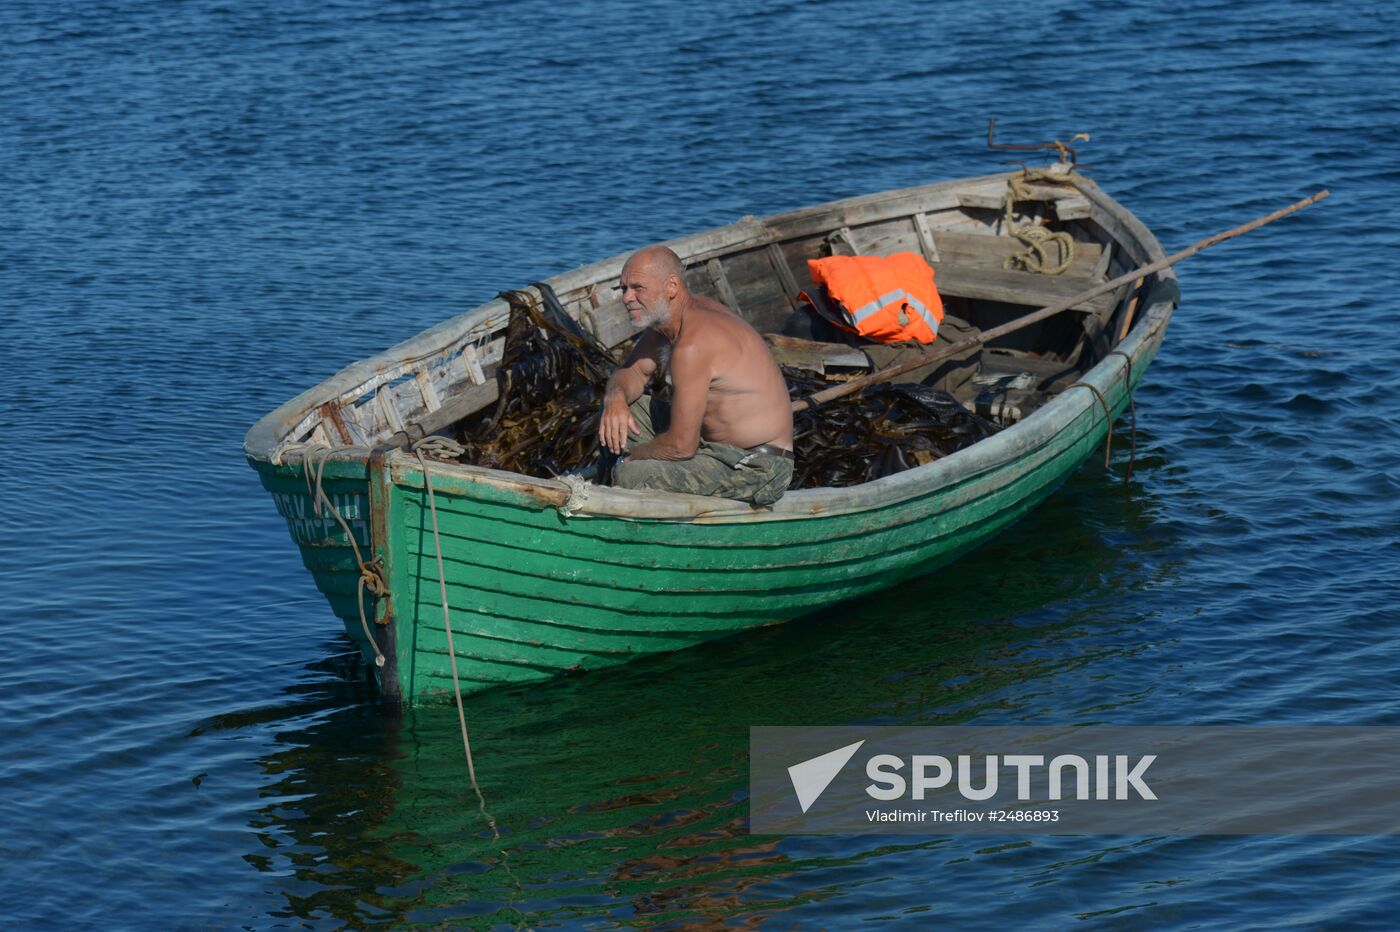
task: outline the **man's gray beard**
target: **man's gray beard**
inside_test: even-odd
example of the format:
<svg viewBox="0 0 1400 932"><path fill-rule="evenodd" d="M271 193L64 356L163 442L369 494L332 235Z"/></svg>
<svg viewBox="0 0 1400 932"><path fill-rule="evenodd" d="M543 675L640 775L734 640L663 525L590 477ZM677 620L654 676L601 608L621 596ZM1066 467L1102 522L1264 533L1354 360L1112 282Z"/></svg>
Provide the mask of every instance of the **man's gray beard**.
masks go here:
<svg viewBox="0 0 1400 932"><path fill-rule="evenodd" d="M640 323L645 327L654 327L666 321L669 317L669 302L662 296L656 303L644 310Z"/></svg>

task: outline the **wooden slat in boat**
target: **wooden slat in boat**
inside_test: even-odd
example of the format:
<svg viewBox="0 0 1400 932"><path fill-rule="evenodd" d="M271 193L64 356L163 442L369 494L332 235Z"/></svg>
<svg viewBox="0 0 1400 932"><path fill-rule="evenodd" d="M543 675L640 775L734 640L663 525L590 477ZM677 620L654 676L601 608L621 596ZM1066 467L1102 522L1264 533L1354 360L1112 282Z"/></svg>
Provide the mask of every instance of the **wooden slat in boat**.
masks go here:
<svg viewBox="0 0 1400 932"><path fill-rule="evenodd" d="M1019 305L1033 309L1072 297L1100 282L1071 275L1049 276L1015 270L973 268L944 261L935 265L935 281L940 294ZM1084 313L1105 314L1117 304L1112 294L1097 297L1074 308Z"/></svg>

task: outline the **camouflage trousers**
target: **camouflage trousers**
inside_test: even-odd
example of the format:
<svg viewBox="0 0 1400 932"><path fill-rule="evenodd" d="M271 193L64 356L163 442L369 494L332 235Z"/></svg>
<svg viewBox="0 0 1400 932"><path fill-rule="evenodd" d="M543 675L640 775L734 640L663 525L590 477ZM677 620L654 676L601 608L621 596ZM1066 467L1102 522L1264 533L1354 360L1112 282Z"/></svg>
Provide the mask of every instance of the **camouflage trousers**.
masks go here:
<svg viewBox="0 0 1400 932"><path fill-rule="evenodd" d="M694 457L680 461L642 460L627 462L619 461L613 472L613 485L624 488L719 496L746 501L759 506L770 505L781 497L792 479L793 462L787 458L765 453L756 453L728 444L708 442L702 439ZM639 428L639 437L629 441L629 447L651 440L670 425L670 405L644 394L629 408Z"/></svg>

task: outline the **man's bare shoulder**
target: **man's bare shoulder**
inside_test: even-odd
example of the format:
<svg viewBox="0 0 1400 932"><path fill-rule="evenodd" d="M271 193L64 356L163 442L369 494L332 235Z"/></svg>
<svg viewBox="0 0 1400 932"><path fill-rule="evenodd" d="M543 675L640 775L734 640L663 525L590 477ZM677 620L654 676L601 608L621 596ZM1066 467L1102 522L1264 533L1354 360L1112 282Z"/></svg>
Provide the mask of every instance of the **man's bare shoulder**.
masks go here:
<svg viewBox="0 0 1400 932"><path fill-rule="evenodd" d="M747 340L762 340L761 336L753 326L735 311L723 304L712 299L697 296L696 303L701 303L708 322L713 325L713 329Z"/></svg>
<svg viewBox="0 0 1400 932"><path fill-rule="evenodd" d="M692 306L687 316L681 336L675 348L677 354L687 351L693 360L703 356L709 357L721 352L736 340L743 342L746 338L742 328L747 327L742 320L721 305L699 307Z"/></svg>
<svg viewBox="0 0 1400 932"><path fill-rule="evenodd" d="M714 299L701 295L692 295L693 302L709 311L717 312L740 319L736 311L724 304Z"/></svg>
<svg viewBox="0 0 1400 932"><path fill-rule="evenodd" d="M690 332L682 334L682 339L670 349L669 361L673 372L677 365L684 367L693 367L708 364L714 357L718 348L723 342L716 338L720 335L708 327L694 327Z"/></svg>

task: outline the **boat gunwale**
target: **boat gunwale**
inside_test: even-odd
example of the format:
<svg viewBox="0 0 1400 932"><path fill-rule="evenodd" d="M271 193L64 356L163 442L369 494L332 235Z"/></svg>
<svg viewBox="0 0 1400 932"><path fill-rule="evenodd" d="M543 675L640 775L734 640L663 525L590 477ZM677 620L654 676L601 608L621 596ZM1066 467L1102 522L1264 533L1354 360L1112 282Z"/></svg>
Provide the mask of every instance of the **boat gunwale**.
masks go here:
<svg viewBox="0 0 1400 932"><path fill-rule="evenodd" d="M993 470L1054 440L1066 426L1090 409L1102 409L1095 394L1082 391L1075 400L1061 395L1019 423L971 446L933 462L856 486L791 490L766 510L731 499L682 493L662 493L588 485L586 498L571 513L570 518L612 518L708 524L755 523L837 516L874 510L942 491L948 487ZM570 487L560 480L540 479L474 465L429 461L428 467L437 481L478 484L514 492L543 503L570 493ZM1148 347L1146 337L1158 337L1171 314L1171 301L1162 301L1152 307L1133 347L1118 346L1137 361ZM1099 363L1080 379L1107 395L1120 372L1126 374L1128 363L1110 358ZM424 483L405 481L423 471L416 457L403 451L394 451L385 458L397 484L420 488ZM1143 369L1134 361L1135 379Z"/></svg>
<svg viewBox="0 0 1400 932"><path fill-rule="evenodd" d="M734 500L674 493L661 493L588 485L586 498L572 512L574 516L693 523L758 523L855 513L923 496L997 467L1050 441L1090 406L1101 406L1093 392L1072 393L1066 390L1021 422L945 458L874 481L850 487L792 490L769 509L758 509ZM244 451L250 461L280 465L274 458L289 434L321 405L355 391L379 376L439 355L457 344L498 329L509 309L498 297L436 325L376 355L352 364L258 420L246 437ZM1014 173L1007 172L882 192L820 204L762 218L746 217L736 223L669 241L692 264L705 261L707 253L697 247L709 243L714 256L805 235L780 229L854 208L874 208L923 200L946 190L960 191L1005 180ZM432 475L453 483L480 484L515 493L540 508L550 507L571 488L560 480L542 479L476 465L431 462ZM1168 297L1145 308L1128 335L1112 348L1132 358L1135 383L1146 367L1137 362L1158 347L1176 301ZM1151 262L1165 257L1164 251L1152 232L1133 214L1095 185L1079 183L1075 187L1121 227ZM556 291L567 292L615 276L628 254L619 254L547 279ZM1129 363L1110 354L1078 379L1107 394ZM398 480L422 469L417 458L403 450L393 450L384 461ZM342 447L330 456L343 462L368 462L370 447ZM1160 280L1175 280L1170 268L1157 273ZM1121 243L1122 239L1099 224L1106 234Z"/></svg>

